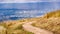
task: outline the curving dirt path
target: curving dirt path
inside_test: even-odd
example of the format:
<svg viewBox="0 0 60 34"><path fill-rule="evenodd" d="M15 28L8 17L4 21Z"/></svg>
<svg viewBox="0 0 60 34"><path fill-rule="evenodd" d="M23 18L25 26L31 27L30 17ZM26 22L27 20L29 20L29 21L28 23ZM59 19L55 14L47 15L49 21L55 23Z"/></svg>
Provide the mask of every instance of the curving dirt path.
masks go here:
<svg viewBox="0 0 60 34"><path fill-rule="evenodd" d="M32 32L35 34L54 34L52 32L42 29L35 27L31 25L33 22L28 22L30 23L26 23L23 25L23 29L27 31Z"/></svg>

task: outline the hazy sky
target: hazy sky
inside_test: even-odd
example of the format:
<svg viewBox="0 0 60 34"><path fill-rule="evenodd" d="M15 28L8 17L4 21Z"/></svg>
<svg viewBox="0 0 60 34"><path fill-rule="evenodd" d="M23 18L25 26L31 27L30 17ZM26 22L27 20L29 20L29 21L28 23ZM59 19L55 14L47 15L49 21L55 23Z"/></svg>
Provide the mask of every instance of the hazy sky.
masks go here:
<svg viewBox="0 0 60 34"><path fill-rule="evenodd" d="M0 0L0 3L22 3L33 2L60 2L60 0Z"/></svg>
<svg viewBox="0 0 60 34"><path fill-rule="evenodd" d="M29 2L26 0L26 1L23 1L21 0L19 2L21 2L21 3L0 3L0 15L8 15L8 16L13 14L13 15L15 14L19 16L22 15L24 17L24 16L27 16L27 17L32 16L35 17L37 14L39 17L42 14L53 10L57 10L60 9L60 2L39 2L40 0L36 0L36 2L33 3L31 2L31 3L29 3L31 0L29 0ZM37 11L28 11L28 14L26 10L24 14L24 11L21 11L22 8L24 10L28 9L28 10L30 9L33 10L33 9ZM6 0L6 1L4 1L4 2L14 2L10 0L10 1L8 1ZM14 10L14 9L20 9L20 10ZM1 2L3 2L3 1L0 0ZM23 14L19 13L22 12ZM28 2L28 3L25 3L25 2ZM18 12L18 13L15 13L15 12ZM42 12L42 13L39 13L39 12ZM8 9L7 11L6 9ZM11 8L12 10L10 10ZM31 14L30 12L32 12ZM26 15L25 13L27 13ZM0 18L2 18L2 16ZM5 19L7 19L4 17ZM42 0L45 1L45 0ZM38 10L38 9L40 9ZM46 0L47 1L47 0ZM38 12L38 13L37 12Z"/></svg>
<svg viewBox="0 0 60 34"><path fill-rule="evenodd" d="M36 9L43 10L51 10L56 9L60 9L60 2L38 2L36 3L0 3L0 9L35 9L38 10Z"/></svg>

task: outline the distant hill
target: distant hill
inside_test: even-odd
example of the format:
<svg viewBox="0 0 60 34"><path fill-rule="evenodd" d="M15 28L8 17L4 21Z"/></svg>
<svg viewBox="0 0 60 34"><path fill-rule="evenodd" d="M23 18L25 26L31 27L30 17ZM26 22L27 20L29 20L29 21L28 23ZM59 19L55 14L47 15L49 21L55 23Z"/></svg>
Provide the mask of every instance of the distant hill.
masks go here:
<svg viewBox="0 0 60 34"><path fill-rule="evenodd" d="M57 11L52 11L44 15L46 16L43 17L47 18L56 17L60 17L60 10L55 10Z"/></svg>

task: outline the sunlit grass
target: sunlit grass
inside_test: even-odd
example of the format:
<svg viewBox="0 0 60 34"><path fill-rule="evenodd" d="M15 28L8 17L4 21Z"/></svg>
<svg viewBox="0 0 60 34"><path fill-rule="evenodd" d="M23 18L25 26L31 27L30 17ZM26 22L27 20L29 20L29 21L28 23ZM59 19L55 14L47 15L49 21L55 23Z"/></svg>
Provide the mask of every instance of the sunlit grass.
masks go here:
<svg viewBox="0 0 60 34"><path fill-rule="evenodd" d="M23 20L15 20L11 21L5 21L0 23L0 26L2 26L8 30L5 31L7 32L3 34L34 34L31 32L27 31L23 29L22 25L23 25L25 21ZM2 31L2 33L3 33L3 32Z"/></svg>
<svg viewBox="0 0 60 34"><path fill-rule="evenodd" d="M45 14L44 18L56 17L60 17L60 10L55 10L57 11L48 12L50 13Z"/></svg>
<svg viewBox="0 0 60 34"><path fill-rule="evenodd" d="M46 14L42 17L33 18L29 18L20 20L14 20L4 21L0 23L0 26L2 26L7 29L7 34L34 34L31 32L29 32L23 29L22 25L25 23L31 22L34 21L36 22L32 24L33 26L44 29L48 30L54 33L55 34L60 34L60 10L56 10L58 11L53 12L55 11L51 12L50 12ZM51 18L51 19L50 20L50 18ZM56 18L58 19L55 19Z"/></svg>
<svg viewBox="0 0 60 34"><path fill-rule="evenodd" d="M58 11L48 13L43 16L43 19L37 20L36 21L36 22L32 24L33 26L44 29L48 30L54 33L55 34L60 34L60 10L56 10Z"/></svg>

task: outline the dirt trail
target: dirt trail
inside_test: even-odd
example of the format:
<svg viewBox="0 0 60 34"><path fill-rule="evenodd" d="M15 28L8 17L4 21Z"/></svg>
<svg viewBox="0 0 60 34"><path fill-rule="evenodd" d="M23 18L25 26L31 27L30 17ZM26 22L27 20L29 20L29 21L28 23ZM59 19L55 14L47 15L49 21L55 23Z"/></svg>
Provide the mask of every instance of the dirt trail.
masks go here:
<svg viewBox="0 0 60 34"><path fill-rule="evenodd" d="M26 23L23 25L23 29L27 31L32 32L35 34L54 34L52 32L42 29L35 27L31 25L33 22L28 22L30 23Z"/></svg>

